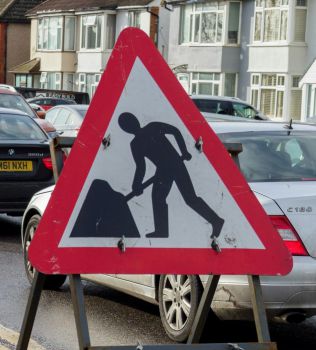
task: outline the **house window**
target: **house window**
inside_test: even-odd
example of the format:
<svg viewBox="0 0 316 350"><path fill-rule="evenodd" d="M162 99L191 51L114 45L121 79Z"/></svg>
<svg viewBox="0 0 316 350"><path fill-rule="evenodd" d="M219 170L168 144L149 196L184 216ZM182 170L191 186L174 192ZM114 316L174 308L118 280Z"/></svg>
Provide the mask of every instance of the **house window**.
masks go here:
<svg viewBox="0 0 316 350"><path fill-rule="evenodd" d="M251 104L258 109L260 109L263 114L269 117L274 117L281 118L283 115L284 98L285 84L285 76L276 74L252 74L251 81Z"/></svg>
<svg viewBox="0 0 316 350"><path fill-rule="evenodd" d="M296 0L295 16L295 20L294 41L297 42L305 42L306 23L307 9L307 1L301 0Z"/></svg>
<svg viewBox="0 0 316 350"><path fill-rule="evenodd" d="M91 73L80 73L79 76L79 91L82 92L88 92L90 99L94 94L101 78L101 74L99 73L95 74Z"/></svg>
<svg viewBox="0 0 316 350"><path fill-rule="evenodd" d="M90 15L86 16L82 16L81 35L81 48L86 49L94 49L101 48L102 21L103 17L102 15Z"/></svg>
<svg viewBox="0 0 316 350"><path fill-rule="evenodd" d="M180 34L180 43L189 43L204 44L221 43L223 40L223 29L224 7L223 2L216 1L208 2L182 6L181 11ZM233 32L236 26L233 24L231 28ZM233 9L231 13L234 13ZM232 34L233 36L237 34ZM236 8L235 12L236 15Z"/></svg>
<svg viewBox="0 0 316 350"><path fill-rule="evenodd" d="M75 50L75 17L66 16L65 19L65 24L64 43L64 50L67 51L71 51Z"/></svg>
<svg viewBox="0 0 316 350"><path fill-rule="evenodd" d="M18 87L32 87L32 75L30 74L15 74L15 86Z"/></svg>
<svg viewBox="0 0 316 350"><path fill-rule="evenodd" d="M299 82L301 78L301 76L292 76L291 100L290 105L290 118L297 120L301 120L301 113L302 95L302 91L299 87Z"/></svg>
<svg viewBox="0 0 316 350"><path fill-rule="evenodd" d="M271 42L272 41L283 41L287 40L288 15L289 7L289 0L256 0L255 15L254 40L255 41Z"/></svg>
<svg viewBox="0 0 316 350"><path fill-rule="evenodd" d="M190 90L192 95L199 94L212 95L216 96L220 94L220 73L211 73L193 72L195 73L191 73L191 86Z"/></svg>
<svg viewBox="0 0 316 350"><path fill-rule="evenodd" d="M61 50L62 38L62 17L45 17L38 20L37 46L38 50Z"/></svg>
<svg viewBox="0 0 316 350"><path fill-rule="evenodd" d="M116 20L116 16L111 14L108 14L106 18L107 18L106 22L105 41L105 49L111 49L114 47L115 41Z"/></svg>
<svg viewBox="0 0 316 350"><path fill-rule="evenodd" d="M74 91L75 90L74 85L74 74L72 73L64 73L63 76L63 81L62 88L63 90L67 90Z"/></svg>
<svg viewBox="0 0 316 350"><path fill-rule="evenodd" d="M240 3L238 2L230 2L229 5L229 10L228 31L228 41L227 39L228 44L237 44L239 41L239 29L240 23L239 25L240 13Z"/></svg>
<svg viewBox="0 0 316 350"><path fill-rule="evenodd" d="M234 97L236 96L236 90L237 78L237 74L233 73L225 73L225 77L224 94L225 96Z"/></svg>
<svg viewBox="0 0 316 350"><path fill-rule="evenodd" d="M60 90L61 88L61 73L59 72L43 72L42 71L40 80L41 86L41 88L48 89Z"/></svg>
<svg viewBox="0 0 316 350"><path fill-rule="evenodd" d="M129 11L128 14L128 24L131 28L132 27L140 28L140 18L141 12L139 11Z"/></svg>

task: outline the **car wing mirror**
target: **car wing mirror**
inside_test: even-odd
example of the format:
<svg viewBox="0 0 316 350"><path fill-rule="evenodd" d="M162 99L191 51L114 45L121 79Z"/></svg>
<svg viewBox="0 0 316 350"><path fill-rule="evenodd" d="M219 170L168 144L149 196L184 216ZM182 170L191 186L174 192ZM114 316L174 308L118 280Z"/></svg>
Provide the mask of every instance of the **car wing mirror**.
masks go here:
<svg viewBox="0 0 316 350"><path fill-rule="evenodd" d="M47 112L41 111L36 111L37 116L42 119L45 119L46 113Z"/></svg>

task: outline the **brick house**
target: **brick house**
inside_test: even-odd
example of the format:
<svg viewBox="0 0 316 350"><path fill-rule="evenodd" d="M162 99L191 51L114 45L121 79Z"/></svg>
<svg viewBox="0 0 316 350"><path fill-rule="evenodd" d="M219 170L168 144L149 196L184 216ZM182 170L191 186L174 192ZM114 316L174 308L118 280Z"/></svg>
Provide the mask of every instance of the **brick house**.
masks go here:
<svg viewBox="0 0 316 350"><path fill-rule="evenodd" d="M14 84L14 75L9 72L10 67L15 66L29 59L30 33L30 20L25 17L25 13L35 6L42 2L44 0L0 0L0 83Z"/></svg>

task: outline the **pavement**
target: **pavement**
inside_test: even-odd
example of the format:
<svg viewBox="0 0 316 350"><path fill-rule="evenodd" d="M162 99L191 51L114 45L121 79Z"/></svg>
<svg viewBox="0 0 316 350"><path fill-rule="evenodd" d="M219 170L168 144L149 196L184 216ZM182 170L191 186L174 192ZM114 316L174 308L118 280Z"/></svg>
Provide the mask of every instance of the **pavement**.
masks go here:
<svg viewBox="0 0 316 350"><path fill-rule="evenodd" d="M10 329L4 327L0 325L0 350L9 350L7 349L13 350L15 349L19 338L19 333ZM28 348L28 350L45 350L45 348L40 345L35 341L31 339Z"/></svg>

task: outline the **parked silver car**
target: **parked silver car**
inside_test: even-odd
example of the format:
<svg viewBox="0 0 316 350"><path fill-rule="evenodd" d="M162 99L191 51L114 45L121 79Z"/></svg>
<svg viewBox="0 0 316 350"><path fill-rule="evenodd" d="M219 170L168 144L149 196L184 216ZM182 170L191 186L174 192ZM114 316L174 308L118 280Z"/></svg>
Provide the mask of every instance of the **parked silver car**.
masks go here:
<svg viewBox="0 0 316 350"><path fill-rule="evenodd" d="M225 118L228 120L240 119L253 120L269 120L263 114L254 107L248 103L238 98L234 97L217 96L203 95L192 95L191 98L201 113L207 118L215 119L218 118L222 119Z"/></svg>
<svg viewBox="0 0 316 350"><path fill-rule="evenodd" d="M315 223L316 209L316 126L267 122L239 122L213 121L210 125L223 142L241 142L244 150L239 157L241 169L251 188L283 239L293 256L293 270L289 275L282 277L262 277L261 280L266 309L269 317L278 316L290 321L301 321L310 316L316 315L316 227ZM177 341L183 341L188 337L207 276L191 275L83 275L85 279L111 287L159 305L161 320L168 336ZM222 276L212 306L217 316L226 319L247 319L252 317L252 308L246 276ZM25 212L22 225L22 239L27 277L32 280L34 271L28 260L28 248L49 200L53 186L34 195ZM65 280L65 276L49 276L48 283L51 287L59 287Z"/></svg>
<svg viewBox="0 0 316 350"><path fill-rule="evenodd" d="M55 128L57 132L63 135L63 136L76 137L80 128L89 106L90 105L83 105L72 104L68 105L59 105L52 108L47 111L46 114L45 120L49 121Z"/></svg>

